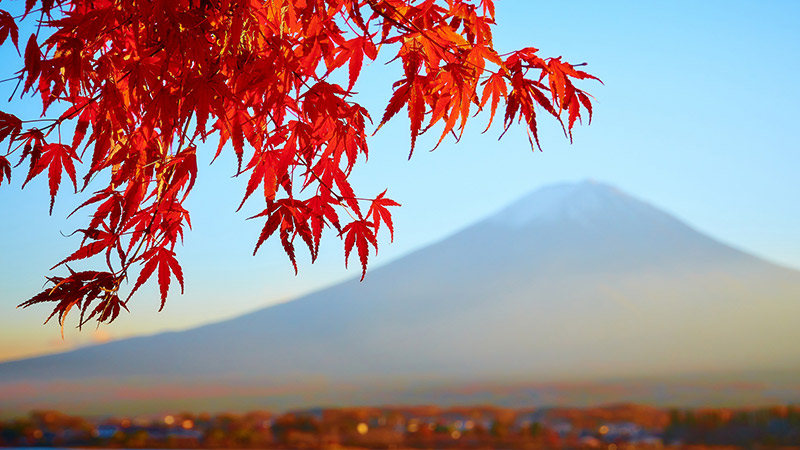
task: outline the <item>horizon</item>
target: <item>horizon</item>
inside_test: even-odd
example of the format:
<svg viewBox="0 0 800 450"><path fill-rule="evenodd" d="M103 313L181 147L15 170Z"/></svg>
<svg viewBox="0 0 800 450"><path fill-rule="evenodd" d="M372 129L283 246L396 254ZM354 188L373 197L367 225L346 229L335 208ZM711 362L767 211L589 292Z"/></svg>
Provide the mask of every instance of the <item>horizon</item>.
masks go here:
<svg viewBox="0 0 800 450"><path fill-rule="evenodd" d="M211 383L186 385L176 379L155 389L129 381L116 384L103 383L80 389L86 400L79 403L63 401L64 390L55 386L28 384L26 390L37 390L35 403L20 402L22 396L11 387L0 385L0 390L7 398L6 404L0 411L0 420L21 417L36 411L55 411L81 417L155 417L182 412L210 414L243 414L254 411L267 411L278 414L327 409L355 409L384 408L407 409L431 407L444 411L467 408L482 408L539 411L557 409L587 410L627 406L651 408L655 410L754 410L784 406L800 407L800 387L793 382L799 369L772 371L771 382L765 382L759 374L685 374L673 377L644 376L601 380L497 381L448 383L442 380L413 385L403 386L379 380L367 385L325 383L300 385L312 392L312 396L296 394L290 386L265 387L254 381L239 384L238 388L224 387ZM98 400L122 389L126 389L126 396L110 402Z"/></svg>

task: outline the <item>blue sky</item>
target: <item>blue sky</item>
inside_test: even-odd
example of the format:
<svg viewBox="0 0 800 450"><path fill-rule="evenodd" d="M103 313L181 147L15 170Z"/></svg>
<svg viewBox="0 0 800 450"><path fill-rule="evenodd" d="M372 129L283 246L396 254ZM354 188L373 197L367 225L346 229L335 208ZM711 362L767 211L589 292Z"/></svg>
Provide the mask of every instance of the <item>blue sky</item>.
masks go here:
<svg viewBox="0 0 800 450"><path fill-rule="evenodd" d="M795 79L800 70L800 3L793 1L676 1L672 2L499 0L495 44L500 51L535 45L544 56L564 56L569 62L588 62L587 69L605 82L581 85L596 97L593 125L578 127L571 146L554 121L541 120L543 152L532 152L521 126L497 142L498 128L481 135L486 118L479 116L460 143L445 142L435 153L426 152L435 136L421 142L412 160L408 161L408 123L399 118L385 127L372 139L370 161L359 168L353 179L363 195L374 195L388 187L390 196L404 205L395 211L395 243L383 242L372 268L440 239L537 188L551 183L591 178L606 182L660 207L719 240L779 264L800 270L800 189L797 111L800 95ZM124 314L113 325L68 332L63 342L56 324L40 325L49 312L45 307L19 311L13 307L41 289L47 269L74 249L76 241L61 236L81 226L83 217L66 221L65 217L84 197L71 195L63 185L52 218L47 215L49 199L44 179L19 190L24 175L17 169L11 185L0 189L0 360L62 350L101 340L182 328L238 315L359 274L357 266L345 271L341 243L331 234L318 263L312 266L304 256L297 278L277 242L268 243L255 258L251 254L261 224L245 219L250 211L236 212L246 180L231 179L235 163L229 156L208 167L212 154L201 156L200 179L189 204L194 226L178 254L187 279L186 295L173 291L164 311L157 314L158 300L154 285L145 289L130 303L132 314ZM375 64L365 69L357 88L374 117L380 117L398 69ZM35 101L17 101L0 109L34 111ZM0 85L0 98L6 98L12 86ZM6 47L2 54L7 62L12 54ZM7 63L8 76L18 67Z"/></svg>

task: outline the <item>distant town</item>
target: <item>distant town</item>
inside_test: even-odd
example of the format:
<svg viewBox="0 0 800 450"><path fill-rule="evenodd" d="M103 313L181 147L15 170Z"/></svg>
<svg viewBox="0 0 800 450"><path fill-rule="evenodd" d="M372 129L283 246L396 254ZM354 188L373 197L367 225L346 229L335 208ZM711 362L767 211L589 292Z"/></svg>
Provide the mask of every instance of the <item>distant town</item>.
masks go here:
<svg viewBox="0 0 800 450"><path fill-rule="evenodd" d="M69 415L55 411L33 411L26 417L0 421L0 446L17 447L190 448L351 449L458 449L574 449L629 450L671 448L765 448L800 449L800 406L780 406L754 409L661 409L638 405L624 404L591 408L510 409L486 406L440 408L435 406L326 408L302 410L277 414L261 411L238 414L176 413L144 418L122 417L88 418Z"/></svg>

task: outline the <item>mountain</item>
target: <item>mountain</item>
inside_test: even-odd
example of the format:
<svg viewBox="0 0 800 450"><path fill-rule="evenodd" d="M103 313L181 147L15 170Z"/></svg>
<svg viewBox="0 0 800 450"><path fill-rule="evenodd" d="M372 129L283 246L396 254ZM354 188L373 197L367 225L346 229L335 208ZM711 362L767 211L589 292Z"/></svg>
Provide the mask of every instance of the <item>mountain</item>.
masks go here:
<svg viewBox="0 0 800 450"><path fill-rule="evenodd" d="M247 384L265 389L260 396L283 395L299 386L314 385L318 391L384 380L411 388L426 383L514 383L562 380L594 381L620 377L673 377L688 373L736 373L800 368L800 355L792 344L800 341L800 273L777 266L720 243L654 207L606 185L589 181L544 188L446 239L370 272L363 283L351 280L283 304L272 306L237 318L185 331L123 340L64 353L0 364L0 397L20 406L34 394L17 394L18 386L61 386L62 397L69 398L68 392L92 392L97 386L125 385L147 390L160 384L201 385L206 389Z"/></svg>

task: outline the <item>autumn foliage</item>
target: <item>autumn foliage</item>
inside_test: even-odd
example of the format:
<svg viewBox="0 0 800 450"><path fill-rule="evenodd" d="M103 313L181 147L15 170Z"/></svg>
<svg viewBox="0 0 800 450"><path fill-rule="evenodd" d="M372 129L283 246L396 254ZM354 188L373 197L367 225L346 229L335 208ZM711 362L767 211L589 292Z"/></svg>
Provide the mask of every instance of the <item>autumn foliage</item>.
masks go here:
<svg viewBox="0 0 800 450"><path fill-rule="evenodd" d="M267 238L279 239L296 270L296 246L306 246L313 261L317 256L323 230L331 228L343 243L346 264L354 249L364 275L370 253L377 249L377 235L386 228L393 235L390 207L399 205L382 193L370 198L357 195L348 180L358 158L368 156L368 136L405 109L410 123L410 152L414 152L419 135L435 130L440 142L449 135L459 139L472 115L487 110L489 125L500 109L505 130L517 121L525 126L533 144L538 145L537 111L555 117L568 136L583 112L592 113L590 97L572 84L575 79L595 78L559 58L541 58L534 47L501 54L492 46L493 0L27 0L18 17L0 10L0 44L16 46L25 64L10 83L17 83L16 94L36 93L41 99L44 118L54 104L60 113L46 121L22 119L0 111L0 140L8 143L7 151L0 150L0 184L9 183L13 167L28 166L22 186L41 174L49 180L50 212L64 177L75 191L92 192L74 214L89 214L79 248L53 267L64 274L48 278L52 285L20 306L52 301L60 324L71 310L80 311L80 325L92 320L112 322L134 293L151 278L158 281L163 306L173 279L183 288L183 276L174 248L192 222L183 205L197 178L197 151L216 147L213 160L223 151L233 151L238 159L237 175L248 180L239 208L248 200L263 202L263 210L252 218L265 224L256 241L254 254ZM391 100L375 124L367 110L355 101L353 89L365 63L376 60L379 51L393 52L393 63L402 65L402 77L394 82ZM97 264L98 270L74 271L69 264L86 258ZM20 36L20 24L31 23L31 36Z"/></svg>

